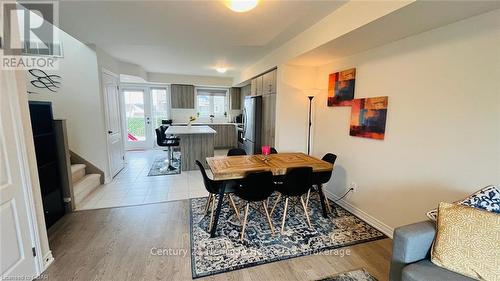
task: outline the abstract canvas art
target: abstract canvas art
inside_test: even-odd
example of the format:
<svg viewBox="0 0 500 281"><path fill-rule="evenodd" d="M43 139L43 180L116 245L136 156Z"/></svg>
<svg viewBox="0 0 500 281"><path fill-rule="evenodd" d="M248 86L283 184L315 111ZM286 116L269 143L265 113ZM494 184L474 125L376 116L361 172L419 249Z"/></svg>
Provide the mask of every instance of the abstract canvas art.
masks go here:
<svg viewBox="0 0 500 281"><path fill-rule="evenodd" d="M328 95L328 106L350 106L351 102L354 98L354 90L355 84L356 68L352 68L350 69L330 74L329 76Z"/></svg>
<svg viewBox="0 0 500 281"><path fill-rule="evenodd" d="M352 100L351 105L351 112L350 135L353 136L383 140L385 135L385 128L387 115L388 97L376 97L372 98L361 98Z"/></svg>

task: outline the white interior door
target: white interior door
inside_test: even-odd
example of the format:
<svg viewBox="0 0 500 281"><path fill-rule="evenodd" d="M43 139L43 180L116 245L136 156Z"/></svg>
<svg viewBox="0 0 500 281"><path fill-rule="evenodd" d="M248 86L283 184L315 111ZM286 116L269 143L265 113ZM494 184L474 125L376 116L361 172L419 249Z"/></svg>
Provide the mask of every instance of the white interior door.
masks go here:
<svg viewBox="0 0 500 281"><path fill-rule="evenodd" d="M29 187L27 176L26 165L23 158L23 145L22 137L17 129L21 124L19 110L17 102L17 88L15 84L14 72L0 71L1 90L0 103L0 248L1 280L8 280L12 277L29 276L36 277L36 262L33 252L34 242L33 225L30 220Z"/></svg>
<svg viewBox="0 0 500 281"><path fill-rule="evenodd" d="M153 140L151 118L151 106L149 89L145 87L125 87L122 89L123 101L122 103L124 111L124 126L126 131L125 142L125 148L128 150L151 149L153 146Z"/></svg>
<svg viewBox="0 0 500 281"><path fill-rule="evenodd" d="M122 130L120 108L120 101L118 87L118 78L108 73L103 73L103 84L105 96L106 108L107 142L111 176L113 177L121 171L124 167L124 148Z"/></svg>

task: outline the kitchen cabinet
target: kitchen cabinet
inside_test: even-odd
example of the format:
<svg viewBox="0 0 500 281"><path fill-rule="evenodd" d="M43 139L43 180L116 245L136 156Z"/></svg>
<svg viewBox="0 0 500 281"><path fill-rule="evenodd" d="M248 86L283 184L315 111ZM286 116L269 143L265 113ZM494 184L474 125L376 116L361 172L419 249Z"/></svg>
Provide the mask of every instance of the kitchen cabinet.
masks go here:
<svg viewBox="0 0 500 281"><path fill-rule="evenodd" d="M263 93L263 75L260 76L254 79L256 79L256 94L257 96L261 96Z"/></svg>
<svg viewBox="0 0 500 281"><path fill-rule="evenodd" d="M195 90L193 85L188 85L172 84L171 87L171 108L194 109L195 107Z"/></svg>
<svg viewBox="0 0 500 281"><path fill-rule="evenodd" d="M250 95L252 96L256 96L257 94L257 79L255 78L251 80L250 87Z"/></svg>
<svg viewBox="0 0 500 281"><path fill-rule="evenodd" d="M262 97L262 119L261 129L262 127L261 141L262 145L266 145L275 146L275 123L276 119L275 115L276 105L276 94L264 94Z"/></svg>
<svg viewBox="0 0 500 281"><path fill-rule="evenodd" d="M260 96L266 94L275 94L276 92L276 88L277 70L275 69L271 71L270 71L259 76L251 80L250 89L250 94L253 96Z"/></svg>
<svg viewBox="0 0 500 281"><path fill-rule="evenodd" d="M233 87L233 88L230 89L231 110L240 110L241 108L241 90L242 89Z"/></svg>
<svg viewBox="0 0 500 281"><path fill-rule="evenodd" d="M271 71L264 74L263 77L263 94L272 94L276 93L276 76L277 70L275 69Z"/></svg>
<svg viewBox="0 0 500 281"><path fill-rule="evenodd" d="M241 94L243 97L243 98L247 96L250 96L251 94L251 84L248 84L248 85L241 88Z"/></svg>
<svg viewBox="0 0 500 281"><path fill-rule="evenodd" d="M261 96L263 93L263 76L261 75L251 80L251 95L254 96Z"/></svg>

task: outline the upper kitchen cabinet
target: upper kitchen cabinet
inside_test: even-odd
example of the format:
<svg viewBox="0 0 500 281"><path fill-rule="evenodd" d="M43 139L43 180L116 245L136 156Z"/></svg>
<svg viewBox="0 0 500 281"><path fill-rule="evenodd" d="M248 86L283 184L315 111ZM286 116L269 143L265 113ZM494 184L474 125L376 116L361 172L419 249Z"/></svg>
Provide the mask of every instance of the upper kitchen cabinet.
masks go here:
<svg viewBox="0 0 500 281"><path fill-rule="evenodd" d="M255 78L251 80L250 87L250 95L252 96L256 96L257 94L257 79Z"/></svg>
<svg viewBox="0 0 500 281"><path fill-rule="evenodd" d="M248 84L248 85L241 88L241 94L243 97L250 96L251 94L251 84Z"/></svg>
<svg viewBox="0 0 500 281"><path fill-rule="evenodd" d="M262 75L260 76L254 79L256 79L257 80L256 85L257 96L261 96L263 93L263 77Z"/></svg>
<svg viewBox="0 0 500 281"><path fill-rule="evenodd" d="M171 104L172 108L193 109L195 108L195 90L193 85L189 85L171 84Z"/></svg>
<svg viewBox="0 0 500 281"><path fill-rule="evenodd" d="M250 80L252 81L251 82L251 88L250 92L252 96L259 96L267 94L275 94L276 92L276 82L277 70L275 69Z"/></svg>
<svg viewBox="0 0 500 281"><path fill-rule="evenodd" d="M241 88L237 88L233 87L234 88L230 88L230 94L231 106L231 110L240 110L241 108Z"/></svg>
<svg viewBox="0 0 500 281"><path fill-rule="evenodd" d="M275 69L271 71L264 74L263 77L263 94L275 94L276 92L276 76L277 70Z"/></svg>
<svg viewBox="0 0 500 281"><path fill-rule="evenodd" d="M254 96L261 96L263 93L263 76L261 75L251 80L251 95Z"/></svg>

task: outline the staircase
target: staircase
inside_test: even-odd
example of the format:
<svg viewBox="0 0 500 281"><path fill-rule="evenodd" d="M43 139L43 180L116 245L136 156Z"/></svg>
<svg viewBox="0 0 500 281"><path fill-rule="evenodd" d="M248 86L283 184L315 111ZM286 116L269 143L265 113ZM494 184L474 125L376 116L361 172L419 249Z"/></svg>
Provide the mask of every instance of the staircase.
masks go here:
<svg viewBox="0 0 500 281"><path fill-rule="evenodd" d="M86 164L71 164L71 170L73 186L73 190L75 205L77 208L86 197L99 186L101 185L101 174L87 174L86 169Z"/></svg>

